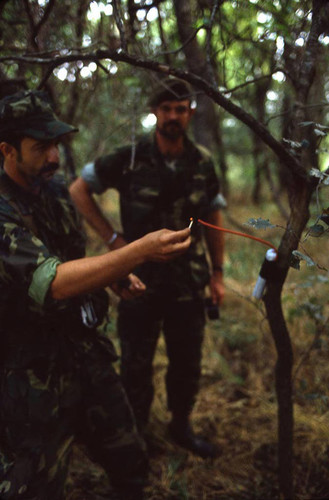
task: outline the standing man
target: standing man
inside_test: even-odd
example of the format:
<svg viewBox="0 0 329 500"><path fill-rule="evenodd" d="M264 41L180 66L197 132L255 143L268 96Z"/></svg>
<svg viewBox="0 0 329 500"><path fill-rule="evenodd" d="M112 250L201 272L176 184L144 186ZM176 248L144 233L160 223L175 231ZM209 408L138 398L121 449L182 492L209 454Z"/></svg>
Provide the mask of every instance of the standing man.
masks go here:
<svg viewBox="0 0 329 500"><path fill-rule="evenodd" d="M111 250L121 247L136 240L149 231L166 227L176 230L186 227L191 217L199 218L219 226L221 222L219 185L209 153L189 140L186 132L193 114L191 88L183 81L169 78L163 82L150 100L150 106L157 119L156 130L154 136L142 139L135 147L125 147L112 154L100 158L84 167L81 177L74 181L70 188L71 195L79 210L90 224L95 228ZM195 401L200 376L201 350L205 324L204 289L209 284L213 303L219 305L223 297L223 240L222 233L207 228L204 232L212 266L211 276L208 269L203 242L203 231L201 225L194 225L192 233L192 243L189 251L174 262L161 266L155 263L142 264L134 272L147 288L145 294L130 301L122 299L119 306L118 329L122 349L121 374L140 429L144 428L147 423L153 396L152 365L160 330L164 332L169 362L166 380L168 407L172 414L169 430L174 440L182 446L203 457L215 456L218 452L215 446L195 435L191 427L189 418ZM109 187L119 190L123 235L117 234L94 201L92 194L105 192ZM133 290L136 278L133 274L130 286Z"/></svg>
<svg viewBox="0 0 329 500"><path fill-rule="evenodd" d="M190 243L189 228L177 232L164 230L149 234L119 250L96 257L84 258L84 242L73 206L62 181L53 176L59 165L58 142L64 135L77 130L57 119L45 94L37 91L23 91L0 100L0 149L4 164L0 171L0 499L5 500L63 500L65 480L72 443L76 437L85 444L90 454L106 470L119 499L142 499L147 470L146 446L136 430L134 418L120 380L112 366L116 356L111 342L96 329L102 323L108 307L106 292L102 288L127 276L134 267L141 265L147 260L163 262L186 251ZM140 284L130 293L140 293L144 287Z"/></svg>

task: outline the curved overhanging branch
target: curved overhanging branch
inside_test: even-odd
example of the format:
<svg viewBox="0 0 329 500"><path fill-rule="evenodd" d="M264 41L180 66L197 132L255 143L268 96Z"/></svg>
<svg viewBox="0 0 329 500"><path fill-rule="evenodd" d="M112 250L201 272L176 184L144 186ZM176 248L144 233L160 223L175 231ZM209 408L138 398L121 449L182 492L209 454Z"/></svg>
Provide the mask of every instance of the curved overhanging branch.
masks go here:
<svg viewBox="0 0 329 500"><path fill-rule="evenodd" d="M246 125L266 143L271 148L274 153L287 167L291 169L292 173L306 180L308 179L307 172L303 169L301 164L298 159L289 152L284 145L274 138L265 125L259 122L250 114L224 96L219 90L202 78L188 71L173 68L155 61L146 59L142 59L136 56L130 55L120 49L116 51L104 49L99 49L94 52L88 53L78 53L61 55L43 56L34 53L33 55L27 54L20 56L4 56L0 57L0 62L14 61L32 64L50 65L54 68L60 66L65 63L79 61L92 61L96 62L103 59L110 59L116 62L124 62L133 66L151 70L159 73L170 74L189 82L197 88L201 90L220 106Z"/></svg>

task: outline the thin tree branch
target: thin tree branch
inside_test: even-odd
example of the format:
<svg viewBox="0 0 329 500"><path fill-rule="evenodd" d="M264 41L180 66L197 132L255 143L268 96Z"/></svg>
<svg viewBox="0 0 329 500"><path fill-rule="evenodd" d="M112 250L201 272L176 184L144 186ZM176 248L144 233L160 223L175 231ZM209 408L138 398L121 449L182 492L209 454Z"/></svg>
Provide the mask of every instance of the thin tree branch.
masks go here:
<svg viewBox="0 0 329 500"><path fill-rule="evenodd" d="M38 33L43 24L46 22L50 15L52 10L55 5L56 0L49 0L43 15L39 22L35 25L35 31L34 36L37 36Z"/></svg>
<svg viewBox="0 0 329 500"><path fill-rule="evenodd" d="M159 7L157 7L158 17L158 24L161 42L162 46L166 49L165 52L162 53L164 56L166 64L170 65L170 56L169 58L170 53L167 49L167 45L166 40L164 34L163 26L162 21L161 11L160 11Z"/></svg>
<svg viewBox="0 0 329 500"><path fill-rule="evenodd" d="M38 49L38 45L35 39L35 29L36 25L34 21L32 13L30 7L29 1L27 0L23 0L26 13L29 21L31 34L30 35L30 41L32 46L36 49Z"/></svg>
<svg viewBox="0 0 329 500"><path fill-rule="evenodd" d="M222 93L225 94L231 94L235 92L240 89L250 85L251 84L267 79L271 78L273 74L277 72L277 69L269 74L249 80L231 89L222 90Z"/></svg>
<svg viewBox="0 0 329 500"><path fill-rule="evenodd" d="M213 25L214 23L216 14L219 9L219 4L224 2L218 0L214 0L213 6L210 18L209 25L207 26L206 49L206 56L209 69L210 75L212 82L213 85L217 85L217 80L214 73L211 52L211 45Z"/></svg>
<svg viewBox="0 0 329 500"><path fill-rule="evenodd" d="M123 16L121 12L120 11L120 6L118 2L118 0L112 0L113 11L115 22L119 31L122 49L127 52L127 44L124 27L122 22Z"/></svg>
<svg viewBox="0 0 329 500"><path fill-rule="evenodd" d="M205 29L205 27L206 26L202 25L197 28L194 31L185 41L180 47L174 50L166 52L160 52L156 54L155 53L155 57L159 57L163 55L171 54L175 54L181 52L196 36L201 29Z"/></svg>
<svg viewBox="0 0 329 500"><path fill-rule="evenodd" d="M40 89L42 89L45 85L48 80L51 76L53 72L55 67L50 65L46 72L45 73L42 79L37 88Z"/></svg>
<svg viewBox="0 0 329 500"><path fill-rule="evenodd" d="M113 51L100 49L93 53L83 54L69 54L64 56L50 57L40 57L36 54L32 55L18 56L4 56L0 57L0 62L18 61L30 64L53 65L53 67L57 67L67 62L82 61L92 61L97 62L103 59L110 59L116 62L124 62L130 65L169 75L170 74L186 81L205 93L215 102L246 125L262 139L273 151L280 160L286 163L293 173L305 179L308 178L307 173L302 167L298 159L291 154L286 147L273 137L267 128L246 111L225 97L219 90L204 79L197 75L187 71L176 69L149 59L144 59L128 54L122 50ZM308 182L313 182L310 178Z"/></svg>

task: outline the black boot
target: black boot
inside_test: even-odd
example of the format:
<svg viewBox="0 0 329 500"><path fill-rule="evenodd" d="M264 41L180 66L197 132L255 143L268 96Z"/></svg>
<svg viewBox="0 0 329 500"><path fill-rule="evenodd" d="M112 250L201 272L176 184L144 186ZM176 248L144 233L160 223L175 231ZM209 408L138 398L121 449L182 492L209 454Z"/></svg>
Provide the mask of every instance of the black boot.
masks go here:
<svg viewBox="0 0 329 500"><path fill-rule="evenodd" d="M134 487L130 488L129 487L125 488L120 488L116 489L116 492L114 497L113 500L141 500L145 499L144 493L142 487Z"/></svg>
<svg viewBox="0 0 329 500"><path fill-rule="evenodd" d="M182 447L187 449L203 458L213 458L218 457L220 453L218 447L214 444L207 441L201 437L195 434L192 429L188 420L181 421L183 420L173 418L168 427L170 435L174 441Z"/></svg>

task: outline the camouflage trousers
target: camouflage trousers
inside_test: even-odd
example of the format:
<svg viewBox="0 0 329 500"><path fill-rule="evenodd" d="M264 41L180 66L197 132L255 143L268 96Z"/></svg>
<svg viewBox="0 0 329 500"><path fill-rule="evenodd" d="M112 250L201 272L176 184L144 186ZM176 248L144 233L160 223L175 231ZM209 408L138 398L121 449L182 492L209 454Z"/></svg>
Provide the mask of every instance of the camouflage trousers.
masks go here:
<svg viewBox="0 0 329 500"><path fill-rule="evenodd" d="M204 332L205 320L204 304L202 299L186 300L180 300L158 293L128 301L121 301L119 308L118 329L121 345L121 377L134 411L138 426L142 429L148 421L149 413L154 394L154 389L152 380L154 355L160 333L163 329L169 363L166 375L166 383L168 408L175 416L180 417L188 416L192 410L198 390L201 368L201 350Z"/></svg>
<svg viewBox="0 0 329 500"><path fill-rule="evenodd" d="M86 446L91 458L103 466L117 492L128 492L121 497L128 498L130 490L140 489L145 480L147 471L147 459L144 442L138 435L133 415L121 382L112 365L113 351L105 339L89 337L83 340L63 342L56 355L27 362L26 356L22 367L17 367L17 357L10 355L10 362L5 363L5 369L1 372L0 419L0 499L5 500L63 500L65 496L65 483L72 444L75 438Z"/></svg>

